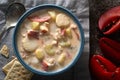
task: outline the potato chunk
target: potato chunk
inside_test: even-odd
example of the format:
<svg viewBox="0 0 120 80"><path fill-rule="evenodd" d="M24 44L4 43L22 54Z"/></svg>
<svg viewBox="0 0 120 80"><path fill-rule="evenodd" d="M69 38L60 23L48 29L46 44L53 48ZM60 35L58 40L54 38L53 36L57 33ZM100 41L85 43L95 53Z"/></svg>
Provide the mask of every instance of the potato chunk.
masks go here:
<svg viewBox="0 0 120 80"><path fill-rule="evenodd" d="M41 49L37 49L35 52L35 56L40 60L42 60L44 58L44 54L42 50Z"/></svg>
<svg viewBox="0 0 120 80"><path fill-rule="evenodd" d="M46 53L49 55L53 56L55 54L55 50L54 50L52 45L49 44L44 47Z"/></svg>
<svg viewBox="0 0 120 80"><path fill-rule="evenodd" d="M44 22L40 27L40 31L43 33L47 33L49 31L48 27L49 23L48 22Z"/></svg>
<svg viewBox="0 0 120 80"><path fill-rule="evenodd" d="M63 41L58 44L62 47L70 47L71 46L71 42L70 41L66 41L66 42Z"/></svg>
<svg viewBox="0 0 120 80"><path fill-rule="evenodd" d="M26 38L23 38L22 43L23 48L27 51L30 52L34 51L38 46L38 43L36 39L29 39L28 37L24 37Z"/></svg>
<svg viewBox="0 0 120 80"><path fill-rule="evenodd" d="M48 11L48 13L51 17L54 21L56 17L56 15L55 11Z"/></svg>
<svg viewBox="0 0 120 80"><path fill-rule="evenodd" d="M63 28L68 27L70 23L70 19L64 14L63 13L59 13L56 17L56 23L58 27Z"/></svg>
<svg viewBox="0 0 120 80"><path fill-rule="evenodd" d="M32 29L35 30L39 30L39 27L40 23L38 22L31 22L32 26Z"/></svg>
<svg viewBox="0 0 120 80"><path fill-rule="evenodd" d="M72 38L72 33L71 28L67 28L65 32L67 37Z"/></svg>
<svg viewBox="0 0 120 80"><path fill-rule="evenodd" d="M40 29L42 33L47 33L48 32L48 28L46 26L42 25L41 24Z"/></svg>
<svg viewBox="0 0 120 80"><path fill-rule="evenodd" d="M66 53L62 53L58 58L58 62L60 65L64 63L66 58Z"/></svg>

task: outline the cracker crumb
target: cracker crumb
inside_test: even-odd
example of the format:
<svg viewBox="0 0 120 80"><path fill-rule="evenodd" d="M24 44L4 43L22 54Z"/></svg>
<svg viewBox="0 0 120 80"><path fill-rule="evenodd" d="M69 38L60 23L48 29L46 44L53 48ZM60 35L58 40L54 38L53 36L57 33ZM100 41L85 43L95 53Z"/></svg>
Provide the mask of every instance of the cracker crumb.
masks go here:
<svg viewBox="0 0 120 80"><path fill-rule="evenodd" d="M9 50L7 46L8 45L3 45L3 46L0 51L0 54L6 57L7 59L9 56Z"/></svg>

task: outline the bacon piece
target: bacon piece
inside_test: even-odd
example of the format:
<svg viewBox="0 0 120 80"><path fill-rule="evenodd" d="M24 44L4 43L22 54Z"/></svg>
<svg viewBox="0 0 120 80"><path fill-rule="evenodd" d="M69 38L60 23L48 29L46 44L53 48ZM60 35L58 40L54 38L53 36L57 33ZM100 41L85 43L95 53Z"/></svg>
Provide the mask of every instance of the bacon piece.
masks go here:
<svg viewBox="0 0 120 80"><path fill-rule="evenodd" d="M37 22L42 22L40 23L48 21L52 18L49 16L45 16L41 17L37 16L31 16L27 18L29 19L29 20Z"/></svg>
<svg viewBox="0 0 120 80"><path fill-rule="evenodd" d="M39 32L37 31L30 30L30 32L29 30L27 34L30 39L31 37L37 39L39 39Z"/></svg>

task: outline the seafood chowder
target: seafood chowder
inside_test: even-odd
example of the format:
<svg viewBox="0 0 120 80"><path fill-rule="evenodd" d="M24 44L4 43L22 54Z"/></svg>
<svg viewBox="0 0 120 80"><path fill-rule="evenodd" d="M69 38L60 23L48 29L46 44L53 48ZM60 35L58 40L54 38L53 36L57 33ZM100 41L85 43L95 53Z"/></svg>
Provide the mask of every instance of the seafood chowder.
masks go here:
<svg viewBox="0 0 120 80"><path fill-rule="evenodd" d="M45 10L40 10L33 13L28 16L22 23L19 29L17 36L17 41L18 49L23 60L29 65L33 68L37 70L44 71L53 71L61 69L70 64L77 54L80 47L81 42L80 38L80 33L77 25L72 19L70 16L59 10L55 9L43 9Z"/></svg>

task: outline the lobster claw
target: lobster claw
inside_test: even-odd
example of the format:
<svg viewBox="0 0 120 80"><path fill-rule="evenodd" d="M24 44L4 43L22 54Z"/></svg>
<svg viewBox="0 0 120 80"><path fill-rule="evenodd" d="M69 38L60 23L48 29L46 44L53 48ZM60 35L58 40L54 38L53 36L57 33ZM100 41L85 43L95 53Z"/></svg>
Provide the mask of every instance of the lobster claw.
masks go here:
<svg viewBox="0 0 120 80"><path fill-rule="evenodd" d="M109 10L102 15L99 20L98 24L99 28L105 35L109 35L114 33L120 30L120 6L116 6L118 7L115 7Z"/></svg>
<svg viewBox="0 0 120 80"><path fill-rule="evenodd" d="M110 60L116 64L120 64L120 43L112 40L108 38L104 37L100 39L99 42L100 47L103 54L106 58Z"/></svg>
<svg viewBox="0 0 120 80"><path fill-rule="evenodd" d="M96 80L113 80L114 76L113 77L114 73L115 69L116 71L116 66L108 60L103 57L99 55L95 55L91 57L93 58L90 59L90 70L91 74L94 78Z"/></svg>
<svg viewBox="0 0 120 80"><path fill-rule="evenodd" d="M120 67L116 68L116 69L113 75L114 79L112 80L120 80Z"/></svg>

